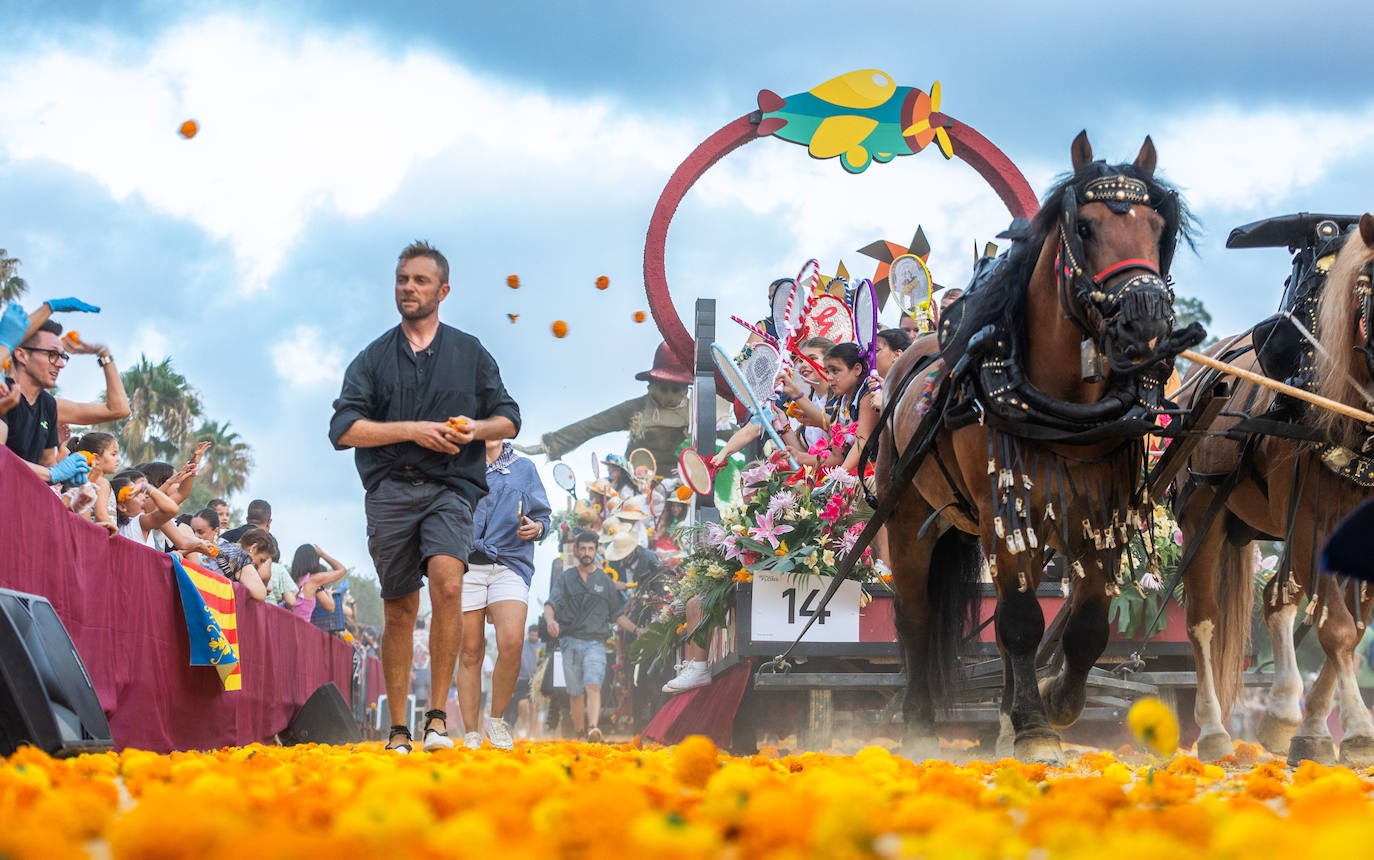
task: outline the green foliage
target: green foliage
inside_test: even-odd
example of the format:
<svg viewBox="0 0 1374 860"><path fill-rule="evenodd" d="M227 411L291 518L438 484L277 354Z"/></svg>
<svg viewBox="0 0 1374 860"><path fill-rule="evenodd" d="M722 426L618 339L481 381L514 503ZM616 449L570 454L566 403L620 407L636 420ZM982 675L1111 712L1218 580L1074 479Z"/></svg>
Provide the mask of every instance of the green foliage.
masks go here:
<svg viewBox="0 0 1374 860"><path fill-rule="evenodd" d="M1207 346L1217 342L1217 338L1213 335L1212 330L1213 317L1205 307L1201 299L1179 295L1175 299L1173 304L1177 327L1182 328L1187 326L1194 322L1200 322L1208 332L1208 336L1201 346Z"/></svg>
<svg viewBox="0 0 1374 860"><path fill-rule="evenodd" d="M381 629L383 625L383 603L378 582L375 577L359 575L351 568L348 575L350 591L356 603L356 620L360 624Z"/></svg>
<svg viewBox="0 0 1374 860"><path fill-rule="evenodd" d="M0 248L0 306L19 300L27 291L27 283L17 275L17 270L21 260L8 257L6 249Z"/></svg>
<svg viewBox="0 0 1374 860"><path fill-rule="evenodd" d="M199 395L186 378L174 368L169 357L155 364L141 355L137 363L120 375L129 398L131 413L124 421L110 423L99 428L115 435L119 442L122 462L129 465L159 460L179 465L189 457L198 441L210 441L213 445L203 458L204 466L183 509L193 511L203 508L211 498L228 498L245 487L253 467L251 447L225 422L214 421L204 416L204 408Z"/></svg>

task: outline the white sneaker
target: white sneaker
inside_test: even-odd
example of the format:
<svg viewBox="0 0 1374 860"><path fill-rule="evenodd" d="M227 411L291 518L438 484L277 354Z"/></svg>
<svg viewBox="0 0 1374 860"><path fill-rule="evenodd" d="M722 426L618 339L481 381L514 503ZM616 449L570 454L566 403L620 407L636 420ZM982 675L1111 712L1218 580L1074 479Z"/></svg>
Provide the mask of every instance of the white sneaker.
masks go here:
<svg viewBox="0 0 1374 860"><path fill-rule="evenodd" d="M509 725L501 718L489 718L486 727L486 735L492 746L498 749L509 750L513 749L513 737Z"/></svg>
<svg viewBox="0 0 1374 860"><path fill-rule="evenodd" d="M709 685L712 681L712 676L708 664L703 661L686 661L677 675L663 686L663 691L667 693L677 693Z"/></svg>
<svg viewBox="0 0 1374 860"><path fill-rule="evenodd" d="M475 731L471 731L464 734L464 746L470 750L476 750L481 747L482 737L480 733Z"/></svg>

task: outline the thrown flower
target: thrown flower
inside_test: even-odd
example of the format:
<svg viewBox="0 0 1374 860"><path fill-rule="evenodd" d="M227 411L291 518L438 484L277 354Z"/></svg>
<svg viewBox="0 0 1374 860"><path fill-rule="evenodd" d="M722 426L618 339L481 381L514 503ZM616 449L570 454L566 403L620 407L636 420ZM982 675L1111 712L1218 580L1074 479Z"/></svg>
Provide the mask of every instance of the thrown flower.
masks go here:
<svg viewBox="0 0 1374 860"><path fill-rule="evenodd" d="M773 549L778 549L781 536L794 530L791 526L774 523L774 515L770 512L759 515L758 520L758 526L749 532L750 536L762 542L767 541Z"/></svg>
<svg viewBox="0 0 1374 860"><path fill-rule="evenodd" d="M1158 591L1162 586L1162 582L1155 574L1148 572L1140 577L1139 584L1141 589L1149 591Z"/></svg>

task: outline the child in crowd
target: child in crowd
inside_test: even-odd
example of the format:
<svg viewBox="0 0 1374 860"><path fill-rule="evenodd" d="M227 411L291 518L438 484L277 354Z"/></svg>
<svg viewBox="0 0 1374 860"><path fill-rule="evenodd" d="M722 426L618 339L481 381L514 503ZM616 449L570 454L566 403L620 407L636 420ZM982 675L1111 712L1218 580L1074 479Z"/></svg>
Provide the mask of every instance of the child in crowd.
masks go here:
<svg viewBox="0 0 1374 860"><path fill-rule="evenodd" d="M119 471L120 459L118 442L112 434L97 431L69 438L68 444L70 451L87 453L91 468L86 479L93 492L93 505L74 506L73 511L84 518L92 519L98 524L106 528L112 536L118 532L113 509L109 476L115 475ZM81 493L81 498L92 498L89 493ZM82 488L76 488L79 494Z"/></svg>
<svg viewBox="0 0 1374 860"><path fill-rule="evenodd" d="M347 572L346 568L315 545L305 544L296 549L291 566L291 577L297 584L298 592L292 611L298 617L308 622L311 618L317 603L331 613L334 609L333 597L324 587L343 578ZM329 569L321 569L321 559L329 564Z"/></svg>

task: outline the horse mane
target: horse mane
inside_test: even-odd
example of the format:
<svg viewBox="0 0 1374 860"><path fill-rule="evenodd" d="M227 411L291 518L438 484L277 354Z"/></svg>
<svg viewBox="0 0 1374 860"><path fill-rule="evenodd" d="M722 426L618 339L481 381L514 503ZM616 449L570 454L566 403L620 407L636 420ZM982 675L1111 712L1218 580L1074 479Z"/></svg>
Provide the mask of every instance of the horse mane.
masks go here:
<svg viewBox="0 0 1374 860"><path fill-rule="evenodd" d="M1355 347L1360 345L1357 329L1358 307L1354 289L1357 278L1374 257L1374 250L1363 242L1357 232L1352 231L1347 236L1321 289L1316 336L1322 348L1316 357L1316 394L1349 405L1363 405L1364 398L1355 381L1368 386L1370 379L1364 356ZM1361 428L1353 421L1327 409L1312 409L1310 413L1315 426L1326 433L1328 438L1344 446L1358 448L1362 439Z"/></svg>
<svg viewBox="0 0 1374 860"><path fill-rule="evenodd" d="M1047 237L1057 229L1065 195L1078 193L1088 181L1106 176L1119 174L1144 181L1149 189L1151 201L1165 221L1162 242L1174 236L1186 243L1190 249L1196 250L1196 220L1174 186L1154 175L1146 176L1132 162L1110 165L1102 161L1094 161L1075 171L1059 175L1043 198L1040 208L1031 221L1028 232L1016 238L1004 261L974 290L969 290L965 322L960 327L960 335L952 344L950 354L963 354L969 336L990 324L1012 331L1018 343L1026 343L1026 305L1027 289Z"/></svg>

